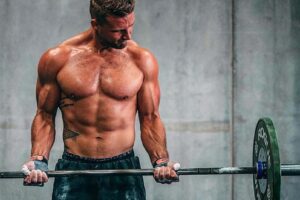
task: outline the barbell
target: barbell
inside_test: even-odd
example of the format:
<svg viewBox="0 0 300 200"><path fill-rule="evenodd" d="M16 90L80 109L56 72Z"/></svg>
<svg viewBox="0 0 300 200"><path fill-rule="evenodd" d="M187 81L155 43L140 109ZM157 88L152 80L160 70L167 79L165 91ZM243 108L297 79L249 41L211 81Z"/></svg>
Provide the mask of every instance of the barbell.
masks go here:
<svg viewBox="0 0 300 200"><path fill-rule="evenodd" d="M253 181L254 193L256 200L279 200L280 198L281 176L300 176L300 164L280 164L280 159L278 142L274 125L270 118L260 118L256 126L253 145L253 166L249 167L228 167L206 168L191 168L179 169L177 172L178 175L214 175L237 174L253 174ZM115 170L78 170L74 171L70 170L66 171L47 171L48 178L49 177L78 176L105 175L130 175L132 176L137 175L152 176L155 169L117 169ZM20 171L11 171L1 172L0 170L0 178L24 178L24 174Z"/></svg>

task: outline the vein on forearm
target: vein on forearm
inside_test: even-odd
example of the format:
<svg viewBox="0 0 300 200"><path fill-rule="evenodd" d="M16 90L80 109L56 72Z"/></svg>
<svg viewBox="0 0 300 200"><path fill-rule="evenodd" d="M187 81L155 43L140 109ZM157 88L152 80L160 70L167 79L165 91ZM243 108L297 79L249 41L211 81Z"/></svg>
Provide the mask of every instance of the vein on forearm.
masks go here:
<svg viewBox="0 0 300 200"><path fill-rule="evenodd" d="M156 114L152 114L145 116L145 115L140 118L141 122L141 137L143 144L149 155L152 163L156 161L157 159L162 158L168 158L168 154L166 144L166 136L164 127L159 115L159 114L154 113Z"/></svg>
<svg viewBox="0 0 300 200"><path fill-rule="evenodd" d="M42 155L48 158L50 150L54 142L55 138L55 130L54 117L53 115L41 110L38 110L36 115L33 121L32 128L31 143L32 141L32 150L31 154L34 155Z"/></svg>

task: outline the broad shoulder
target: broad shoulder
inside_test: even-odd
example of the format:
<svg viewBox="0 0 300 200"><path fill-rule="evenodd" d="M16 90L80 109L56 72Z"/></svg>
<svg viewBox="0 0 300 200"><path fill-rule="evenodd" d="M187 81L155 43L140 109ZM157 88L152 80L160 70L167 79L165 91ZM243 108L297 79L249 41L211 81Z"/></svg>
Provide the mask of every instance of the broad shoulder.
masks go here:
<svg viewBox="0 0 300 200"><path fill-rule="evenodd" d="M41 80L46 80L56 78L56 75L65 64L69 58L70 55L73 48L67 45L62 45L62 44L58 46L53 48L48 49L41 57L38 66L38 75Z"/></svg>
<svg viewBox="0 0 300 200"><path fill-rule="evenodd" d="M145 73L150 73L150 74L159 72L158 71L158 64L156 59L153 53L149 50L138 45L138 44L135 43L129 46L129 50L138 67Z"/></svg>
<svg viewBox="0 0 300 200"><path fill-rule="evenodd" d="M85 49L86 43L88 43L92 37L92 33L90 29L86 31L76 35L64 41L56 47L48 49L42 56L39 63L39 70L56 71L60 69L66 62L72 54L73 53L78 52Z"/></svg>

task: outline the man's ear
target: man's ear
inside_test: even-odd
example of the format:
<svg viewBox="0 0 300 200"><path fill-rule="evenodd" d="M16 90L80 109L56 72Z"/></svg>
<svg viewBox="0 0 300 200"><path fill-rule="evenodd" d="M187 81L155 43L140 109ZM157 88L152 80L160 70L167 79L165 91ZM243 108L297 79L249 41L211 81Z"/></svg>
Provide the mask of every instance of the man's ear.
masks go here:
<svg viewBox="0 0 300 200"><path fill-rule="evenodd" d="M92 19L91 21L91 25L94 30L98 29L97 28L97 24L98 26L96 19Z"/></svg>

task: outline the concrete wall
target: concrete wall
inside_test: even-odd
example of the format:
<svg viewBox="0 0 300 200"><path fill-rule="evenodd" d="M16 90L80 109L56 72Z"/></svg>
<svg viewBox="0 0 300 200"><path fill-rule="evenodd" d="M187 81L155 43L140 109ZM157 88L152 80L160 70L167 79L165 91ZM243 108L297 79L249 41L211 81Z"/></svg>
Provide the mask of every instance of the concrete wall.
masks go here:
<svg viewBox="0 0 300 200"><path fill-rule="evenodd" d="M231 69L230 65L231 51L231 9L229 0L208 1L204 0L191 0L187 1L177 0L153 1L140 1L137 5L137 21L135 32L135 38L141 45L150 49L156 56L160 65L160 81L162 94L160 111L165 123L168 134L168 145L171 157L175 160L180 161L183 167L201 166L206 167L220 165L226 166L231 165L231 142L230 129L231 107ZM231 191L230 177L181 177L181 182L170 186L153 183L152 177L146 178L147 190L149 199L204 199L219 200L231 198ZM142 164L150 167L147 155Z"/></svg>
<svg viewBox="0 0 300 200"><path fill-rule="evenodd" d="M300 76L299 55L300 4L295 0L284 1L276 0L263 1L257 0L248 1L244 0L177 0L150 0L137 1L134 39L142 46L150 49L156 56L160 65L160 81L162 94L160 111L167 130L169 152L174 160L180 161L183 167L203 167L236 165L251 166L253 136L255 125L259 117L268 116L273 119L279 135L281 159L283 163L300 163L300 151L298 147L300 136L297 131L300 127L300 85L297 81ZM36 66L40 56L47 48L54 46L65 39L89 27L88 0L36 1L0 0L0 7L0 87L1 94L0 131L0 171L18 170L30 153L30 125L35 112L35 94ZM145 178L148 199L162 200L167 199L204 199L208 200L241 199L253 199L252 175L234 176L195 176L181 177L181 182L170 185L156 184L150 176ZM0 180L0 200L29 199L51 198L52 181L43 188L23 187L21 180ZM297 199L297 190L300 181L296 176L282 179L282 199ZM62 125L59 112L57 122L57 138L51 154L50 166L52 170L63 149L61 133ZM150 167L148 156L142 146L138 136L135 148L144 168Z"/></svg>
<svg viewBox="0 0 300 200"><path fill-rule="evenodd" d="M299 163L300 159L300 153L299 144L300 140L299 129L299 117L300 95L299 91L300 85L298 81L300 76L299 72L300 50L299 29L300 20L299 16L300 12L300 6L299 1L283 1L277 0L267 1L253 0L249 1L243 0L237 0L234 9L234 18L235 30L234 35L235 71L233 79L234 85L234 149L236 153L234 155L234 165L251 165L252 154L250 154L250 148L246 151L245 147L252 147L254 125L259 117L266 116L272 118L277 129L282 163ZM252 199L252 180L241 176L235 176L234 181L234 199ZM298 199L299 181L298 177L290 177L282 179L282 199Z"/></svg>

